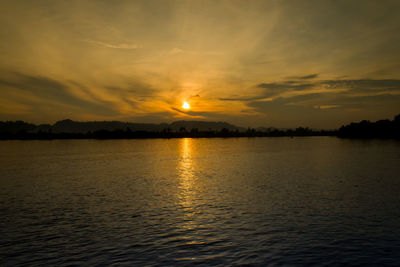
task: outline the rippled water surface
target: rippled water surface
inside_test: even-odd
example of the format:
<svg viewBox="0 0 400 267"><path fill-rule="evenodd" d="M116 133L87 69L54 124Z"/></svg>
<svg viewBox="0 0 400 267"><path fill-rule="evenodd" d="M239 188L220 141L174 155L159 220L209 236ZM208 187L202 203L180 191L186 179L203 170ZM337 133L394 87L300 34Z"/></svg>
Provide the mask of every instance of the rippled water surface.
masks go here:
<svg viewBox="0 0 400 267"><path fill-rule="evenodd" d="M109 140L0 141L0 266L35 265L137 265L182 265L201 264L209 266L222 265L264 265L268 264L309 265L336 265L343 264L400 265L400 141L373 141L347 140L329 137L307 138L270 138Z"/></svg>

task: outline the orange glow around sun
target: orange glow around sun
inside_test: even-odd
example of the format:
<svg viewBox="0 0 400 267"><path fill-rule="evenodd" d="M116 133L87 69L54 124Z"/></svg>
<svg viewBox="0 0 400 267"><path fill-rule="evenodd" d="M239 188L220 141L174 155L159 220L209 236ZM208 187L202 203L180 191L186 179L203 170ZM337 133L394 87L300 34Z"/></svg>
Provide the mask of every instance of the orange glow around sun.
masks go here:
<svg viewBox="0 0 400 267"><path fill-rule="evenodd" d="M190 105L186 102L183 102L182 108L187 110L190 109Z"/></svg>

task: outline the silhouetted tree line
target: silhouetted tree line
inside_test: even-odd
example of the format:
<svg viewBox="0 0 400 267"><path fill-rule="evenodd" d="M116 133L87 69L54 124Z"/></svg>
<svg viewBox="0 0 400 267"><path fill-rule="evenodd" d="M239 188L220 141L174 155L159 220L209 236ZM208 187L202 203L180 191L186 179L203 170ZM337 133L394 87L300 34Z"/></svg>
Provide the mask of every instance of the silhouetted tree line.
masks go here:
<svg viewBox="0 0 400 267"><path fill-rule="evenodd" d="M200 130L196 127L189 130L184 127L174 130L168 127L161 130L154 131L146 130L138 130L132 131L128 126L126 129L86 131L86 133L54 132L52 130L51 125L39 125L39 126L21 121L14 121L0 122L0 139L5 140L30 140L34 139L39 140L64 139L133 139L156 138L179 138L188 137L193 138L232 137L280 137L285 136L289 137L300 136L335 136L347 138L393 138L400 139L400 113L392 121L388 120L381 120L376 122L364 121L343 126L338 130L314 130L307 127L299 127L295 129L286 129L286 130L271 128L267 130L258 130L254 128L249 128L243 132L236 129L231 129L223 128L220 130L207 129L209 130Z"/></svg>
<svg viewBox="0 0 400 267"><path fill-rule="evenodd" d="M35 139L40 140L63 139L133 139L156 138L184 138L182 137L199 138L226 137L260 137L299 136L319 136L334 135L334 131L318 131L300 127L294 130L280 130L276 129L266 132L261 131L251 128L244 132L236 130L231 130L224 128L220 130L214 130L200 131L195 128L188 130L182 128L177 131L172 131L169 129L165 129L161 131L132 131L128 128L124 130L108 130L90 131L86 133L54 133L50 130L45 131L31 132L24 129L14 132L8 132L6 131L0 132L0 139L6 140L9 139L28 140Z"/></svg>
<svg viewBox="0 0 400 267"><path fill-rule="evenodd" d="M356 123L350 123L349 125L343 126L339 129L337 134L339 137L352 138L391 138L400 139L400 113L392 120L380 120L375 122L371 122L366 120Z"/></svg>

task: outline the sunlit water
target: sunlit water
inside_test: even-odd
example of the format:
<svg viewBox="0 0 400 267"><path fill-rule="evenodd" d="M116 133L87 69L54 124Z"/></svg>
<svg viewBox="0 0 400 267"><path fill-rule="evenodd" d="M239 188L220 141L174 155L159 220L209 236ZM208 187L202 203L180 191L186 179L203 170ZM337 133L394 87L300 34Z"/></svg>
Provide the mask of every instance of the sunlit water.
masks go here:
<svg viewBox="0 0 400 267"><path fill-rule="evenodd" d="M338 139L331 137L313 137L309 138L270 138L109 140L0 141L0 266L35 265L115 265L139 266L150 265L260 265L272 264L303 265L400 265L400 142L372 140L368 141Z"/></svg>

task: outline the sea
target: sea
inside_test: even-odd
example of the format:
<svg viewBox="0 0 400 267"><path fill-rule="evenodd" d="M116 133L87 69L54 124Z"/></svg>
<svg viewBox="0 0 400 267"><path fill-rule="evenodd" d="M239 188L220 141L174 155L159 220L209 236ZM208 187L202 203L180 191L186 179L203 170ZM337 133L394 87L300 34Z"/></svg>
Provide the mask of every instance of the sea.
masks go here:
<svg viewBox="0 0 400 267"><path fill-rule="evenodd" d="M400 140L356 140L331 137L262 137L258 138L200 138L124 140L96 140L0 141L0 266L271 266L335 266L339 265L374 266L400 266Z"/></svg>

